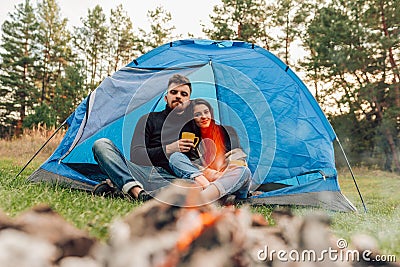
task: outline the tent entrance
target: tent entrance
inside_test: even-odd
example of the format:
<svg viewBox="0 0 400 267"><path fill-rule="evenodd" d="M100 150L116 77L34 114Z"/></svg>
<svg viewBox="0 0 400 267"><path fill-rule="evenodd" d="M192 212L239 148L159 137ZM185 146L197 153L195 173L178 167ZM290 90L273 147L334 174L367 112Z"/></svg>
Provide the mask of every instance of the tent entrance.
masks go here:
<svg viewBox="0 0 400 267"><path fill-rule="evenodd" d="M169 77L177 73L188 76L192 84L192 92L191 99L202 98L210 102L213 107L216 122L225 125L233 127L238 134L242 148L248 156L249 162L249 167L253 174L254 185L257 186L263 183L274 159L276 137L274 121L271 110L267 101L259 89L249 78L238 71L223 64L217 64L209 61L200 67L156 70L142 70L127 68L117 73L112 78L107 78L91 96L86 123L82 131L81 136L75 146L61 162L65 164L96 164L91 149L95 141L101 138L108 138L119 148L126 158L130 160L130 147L133 134L137 122L142 115L152 111L162 111L165 107L164 97ZM128 79L135 80L131 84ZM123 80L123 75L127 80Z"/></svg>

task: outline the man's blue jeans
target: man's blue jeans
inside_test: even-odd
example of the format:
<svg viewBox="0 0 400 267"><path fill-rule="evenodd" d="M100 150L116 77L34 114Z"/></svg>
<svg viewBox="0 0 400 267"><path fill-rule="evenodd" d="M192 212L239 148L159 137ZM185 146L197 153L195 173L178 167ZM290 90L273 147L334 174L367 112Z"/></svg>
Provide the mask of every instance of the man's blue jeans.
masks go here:
<svg viewBox="0 0 400 267"><path fill-rule="evenodd" d="M239 198L243 199L247 197L251 181L251 172L247 167L241 166L234 168L230 169L226 169L221 177L212 183L218 188L221 197L227 194L235 194ZM178 177L186 179L193 179L198 176L202 174L202 173L190 160L185 154L179 152L175 152L170 156L169 163L171 168Z"/></svg>
<svg viewBox="0 0 400 267"><path fill-rule="evenodd" d="M128 193L130 189L135 186L139 186L144 189L149 193L154 192L171 184L172 181L178 179L177 177L171 174L162 167L152 166L143 166L135 164L125 158L124 156L111 140L104 138L95 141L92 149L94 157L100 168L118 188L125 193Z"/></svg>

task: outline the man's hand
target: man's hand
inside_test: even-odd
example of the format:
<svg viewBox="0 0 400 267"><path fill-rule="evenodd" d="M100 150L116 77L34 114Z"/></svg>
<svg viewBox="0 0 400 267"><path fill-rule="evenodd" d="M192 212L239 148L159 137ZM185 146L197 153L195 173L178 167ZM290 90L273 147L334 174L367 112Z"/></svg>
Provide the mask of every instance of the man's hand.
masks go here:
<svg viewBox="0 0 400 267"><path fill-rule="evenodd" d="M189 139L180 139L168 145L166 145L166 152L167 154L171 154L175 152L180 152L184 153L190 151L190 149L194 148L194 145L193 140Z"/></svg>

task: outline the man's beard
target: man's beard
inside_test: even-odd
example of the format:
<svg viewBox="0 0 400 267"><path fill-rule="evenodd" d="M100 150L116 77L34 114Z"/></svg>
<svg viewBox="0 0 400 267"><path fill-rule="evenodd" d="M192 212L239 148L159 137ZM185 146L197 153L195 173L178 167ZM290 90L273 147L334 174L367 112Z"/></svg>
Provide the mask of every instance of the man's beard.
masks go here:
<svg viewBox="0 0 400 267"><path fill-rule="evenodd" d="M183 104L182 106L183 103L180 101L173 101L171 105L173 109L174 108L179 108L179 107L183 108Z"/></svg>
<svg viewBox="0 0 400 267"><path fill-rule="evenodd" d="M180 113L184 111L188 105L184 103L187 103L185 102L177 101L173 101L171 104L172 109L174 109L174 111Z"/></svg>

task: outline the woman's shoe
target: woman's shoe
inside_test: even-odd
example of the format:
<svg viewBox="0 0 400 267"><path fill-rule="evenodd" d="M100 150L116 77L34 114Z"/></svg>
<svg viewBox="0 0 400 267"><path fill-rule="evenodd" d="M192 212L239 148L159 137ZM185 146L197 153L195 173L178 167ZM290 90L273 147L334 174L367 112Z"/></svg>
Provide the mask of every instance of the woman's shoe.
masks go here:
<svg viewBox="0 0 400 267"><path fill-rule="evenodd" d="M137 200L144 202L148 201L149 200L153 199L153 197L144 190L141 190L138 195Z"/></svg>

